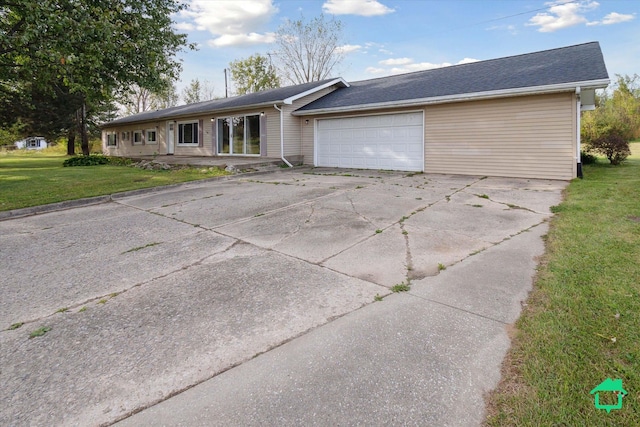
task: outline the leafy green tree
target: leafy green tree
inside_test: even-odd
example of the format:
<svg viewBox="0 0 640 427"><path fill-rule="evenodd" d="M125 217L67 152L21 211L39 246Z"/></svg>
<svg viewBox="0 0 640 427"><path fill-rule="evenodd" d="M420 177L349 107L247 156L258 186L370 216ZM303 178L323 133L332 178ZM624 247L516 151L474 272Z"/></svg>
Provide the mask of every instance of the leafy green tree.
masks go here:
<svg viewBox="0 0 640 427"><path fill-rule="evenodd" d="M268 57L258 54L254 54L245 59L237 60L230 63L231 74L235 87L235 92L240 95L257 92L268 89L276 88L280 87L280 82L275 70L271 65Z"/></svg>
<svg viewBox="0 0 640 427"><path fill-rule="evenodd" d="M611 164L618 165L630 155L629 141L640 136L640 77L636 75L631 77L618 75L612 95L606 94L598 98L598 108L593 111L583 113L581 132L581 137L587 151L598 153L607 157Z"/></svg>
<svg viewBox="0 0 640 427"><path fill-rule="evenodd" d="M336 65L343 60L344 54L340 49L343 36L343 26L342 22L333 18L329 20L323 14L308 21L302 15L300 19L293 21L288 21L279 27L276 33L276 43L278 47L275 55L277 59L279 75L285 80L293 84L298 84L322 80L328 77Z"/></svg>
<svg viewBox="0 0 640 427"><path fill-rule="evenodd" d="M182 98L185 104L197 103L202 101L201 96L202 86L199 79L193 79L188 86L184 88L182 94Z"/></svg>
<svg viewBox="0 0 640 427"><path fill-rule="evenodd" d="M40 93L49 105L68 103L76 111L84 154L89 154L88 139L88 117L110 102L115 94L122 94L133 84L152 91L160 92L166 88L167 82L176 79L181 69L180 63L175 58L175 54L187 46L186 35L176 33L172 26L171 16L185 7L179 0L14 0L8 0L0 4L0 97L26 101L26 97L17 97L16 92L34 91ZM37 118L42 104L34 102L18 110L31 110ZM18 121L16 115L2 114L5 122Z"/></svg>
<svg viewBox="0 0 640 427"><path fill-rule="evenodd" d="M22 123L18 122L12 125L12 126L4 128L0 128L0 147L13 146L14 143L19 140L23 137L23 133L22 129L24 126Z"/></svg>
<svg viewBox="0 0 640 427"><path fill-rule="evenodd" d="M143 112L167 108L177 106L179 97L174 83L168 83L165 89L160 92L155 92L137 85L133 85L130 89L119 101L122 106L122 112L126 115L131 115Z"/></svg>
<svg viewBox="0 0 640 427"><path fill-rule="evenodd" d="M203 80L202 82L196 78L191 81L188 86L183 89L182 94L182 98L186 105L188 104L206 101L216 99L214 91L214 86L207 80Z"/></svg>

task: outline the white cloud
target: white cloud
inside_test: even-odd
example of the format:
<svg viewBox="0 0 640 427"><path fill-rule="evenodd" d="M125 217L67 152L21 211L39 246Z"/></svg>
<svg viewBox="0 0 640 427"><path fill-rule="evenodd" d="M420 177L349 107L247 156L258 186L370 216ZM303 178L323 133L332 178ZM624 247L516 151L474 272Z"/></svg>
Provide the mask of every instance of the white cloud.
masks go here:
<svg viewBox="0 0 640 427"><path fill-rule="evenodd" d="M382 65L405 65L413 63L414 60L410 58L396 58L394 59L388 59L380 61L378 62Z"/></svg>
<svg viewBox="0 0 640 427"><path fill-rule="evenodd" d="M551 32L581 24L586 24L589 22L585 15L586 12L593 10L599 7L599 3L595 1L572 1L570 2L562 1L551 2L545 4L550 6L548 12L539 13L532 17L526 25L539 27L538 32Z"/></svg>
<svg viewBox="0 0 640 427"><path fill-rule="evenodd" d="M392 55L393 53L392 51L382 48L378 50L378 52L386 55Z"/></svg>
<svg viewBox="0 0 640 427"><path fill-rule="evenodd" d="M347 44L347 45L340 46L335 49L340 53L346 54L360 50L363 47L360 45L351 45Z"/></svg>
<svg viewBox="0 0 640 427"><path fill-rule="evenodd" d="M322 7L323 12L336 15L348 15L375 16L384 15L395 12L395 10L384 5L376 0L327 0Z"/></svg>
<svg viewBox="0 0 640 427"><path fill-rule="evenodd" d="M367 67L365 70L366 73L371 74L383 74L387 72L387 70L383 68L371 67Z"/></svg>
<svg viewBox="0 0 640 427"><path fill-rule="evenodd" d="M215 1L199 0L190 0L187 9L180 12L180 17L186 21L179 24L186 28L189 24L194 28L200 31L207 31L217 37L209 41L209 45L217 47L224 46L269 43L274 42L273 33L259 33L278 11L272 0L219 0Z"/></svg>
<svg viewBox="0 0 640 427"><path fill-rule="evenodd" d="M604 18L602 22L603 25L607 25L625 22L633 20L635 18L635 14L621 14L614 12L607 14Z"/></svg>
<svg viewBox="0 0 640 427"><path fill-rule="evenodd" d="M253 33L247 34L226 34L214 39L208 41L208 44L213 47L242 46L269 43L273 43L275 40L275 33L267 33L263 34Z"/></svg>
<svg viewBox="0 0 640 427"><path fill-rule="evenodd" d="M617 24L635 19L635 14L624 14L613 12L608 14L600 21L589 21L586 16L587 13L596 9L600 6L599 2L588 0L573 1L561 0L545 4L550 6L548 12L539 13L532 17L526 25L531 26L538 26L538 32L554 32L558 30L582 24L588 26Z"/></svg>
<svg viewBox="0 0 640 427"><path fill-rule="evenodd" d="M400 74L410 72L427 70L445 67L454 65L458 65L470 63L479 61L477 59L469 58L465 58L459 61L456 64L448 63L449 62L439 63L421 62L417 63L411 58L399 58L395 59L390 59L379 61L379 65L394 66L390 69L375 67L369 67L364 71L370 74Z"/></svg>
<svg viewBox="0 0 640 427"><path fill-rule="evenodd" d="M180 31L191 31L195 30L195 26L191 23L185 22L179 22L175 24L175 28Z"/></svg>

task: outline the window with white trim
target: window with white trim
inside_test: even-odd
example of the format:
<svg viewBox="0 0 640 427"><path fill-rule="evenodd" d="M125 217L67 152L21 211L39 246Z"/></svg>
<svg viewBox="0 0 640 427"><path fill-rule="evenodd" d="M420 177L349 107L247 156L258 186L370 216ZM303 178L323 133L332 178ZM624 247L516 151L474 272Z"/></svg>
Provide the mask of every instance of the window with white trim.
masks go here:
<svg viewBox="0 0 640 427"><path fill-rule="evenodd" d="M117 132L108 132L107 135L107 144L105 144L109 147L113 147L117 146Z"/></svg>
<svg viewBox="0 0 640 427"><path fill-rule="evenodd" d="M141 130L137 130L133 132L133 145L142 145L143 143L143 135Z"/></svg>
<svg viewBox="0 0 640 427"><path fill-rule="evenodd" d="M178 123L178 145L198 145L198 121L188 122Z"/></svg>
<svg viewBox="0 0 640 427"><path fill-rule="evenodd" d="M156 129L147 129L146 132L146 138L145 143L148 144L157 144L157 133Z"/></svg>

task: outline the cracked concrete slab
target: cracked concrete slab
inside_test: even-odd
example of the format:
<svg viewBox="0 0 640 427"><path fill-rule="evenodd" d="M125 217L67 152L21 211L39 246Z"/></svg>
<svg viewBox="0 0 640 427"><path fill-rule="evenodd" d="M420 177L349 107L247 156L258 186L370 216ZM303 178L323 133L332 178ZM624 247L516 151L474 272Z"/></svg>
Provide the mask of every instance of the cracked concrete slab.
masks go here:
<svg viewBox="0 0 640 427"><path fill-rule="evenodd" d="M363 219L358 215L350 211L319 208L315 202L296 206L284 211L257 217L250 220L216 229L220 233L266 248L272 249L313 263L317 263L347 248L357 242L375 233L375 226Z"/></svg>
<svg viewBox="0 0 640 427"><path fill-rule="evenodd" d="M498 245L493 246L478 254L470 257L444 271L440 275L413 282L411 293L439 303L484 316L508 324L516 321L521 309L521 303L525 300L532 286L533 276L538 263L537 258L545 252L542 237L549 230L546 221L524 231Z"/></svg>
<svg viewBox="0 0 640 427"><path fill-rule="evenodd" d="M68 212L60 212L14 221L0 221L0 232L3 236L3 247L10 248L0 259L0 287L2 294L0 301L0 327L39 318L61 309L75 306L89 300L125 290L135 285L183 268L204 257L225 249L233 243L232 239L188 225L114 204L85 207L81 218L70 217Z"/></svg>
<svg viewBox="0 0 640 427"><path fill-rule="evenodd" d="M324 261L322 265L345 274L373 282L389 288L407 280L407 250L405 238L399 225L396 224L380 233L375 234L358 244L339 254Z"/></svg>
<svg viewBox="0 0 640 427"><path fill-rule="evenodd" d="M41 325L52 328L45 336L30 340L25 327L0 334L0 382L4 385L0 389L0 425L98 425L160 400L227 369L319 325L372 302L381 287L246 244L239 244L198 264L129 290L103 303L86 304L86 310L54 314L35 323L29 330Z"/></svg>
<svg viewBox="0 0 640 427"><path fill-rule="evenodd" d="M405 294L396 294L335 321L244 364L165 402L118 423L119 427L156 425L159 419L166 426L225 426L232 425L255 426L401 425L430 426L478 426L483 416L483 394L498 383L500 362L510 343L503 324Z"/></svg>
<svg viewBox="0 0 640 427"><path fill-rule="evenodd" d="M551 215L547 205L559 199L565 183L542 181L317 168L278 171L257 176L188 184L151 193L115 198L115 202L0 222L3 255L0 260L0 382L0 425L107 425L138 410L143 412L126 422L175 425L259 424L371 424L390 423L446 425L446 418L457 424L475 425L482 416L482 394L499 378L499 362L508 342L502 324L513 319L530 282L534 261L526 259L540 248L540 224ZM197 383L212 384L230 397L198 395L199 401L171 407ZM413 288L409 294L390 295L389 287L410 278ZM51 327L45 335L29 340L29 332L41 327ZM221 418L207 418L207 410L222 405ZM23 326L9 331L10 323L25 322ZM436 276L438 262L449 266ZM383 303L373 303L375 296L385 296ZM33 263L34 254L45 254Z"/></svg>

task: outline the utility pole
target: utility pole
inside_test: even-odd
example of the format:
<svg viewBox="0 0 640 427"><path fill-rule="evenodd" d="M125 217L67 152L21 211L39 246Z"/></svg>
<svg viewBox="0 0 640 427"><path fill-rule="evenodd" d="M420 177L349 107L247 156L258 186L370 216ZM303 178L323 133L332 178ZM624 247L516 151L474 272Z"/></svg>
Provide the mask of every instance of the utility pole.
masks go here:
<svg viewBox="0 0 640 427"><path fill-rule="evenodd" d="M225 67L224 71L225 79L225 98L229 97L228 96L228 91L227 74L227 70Z"/></svg>

